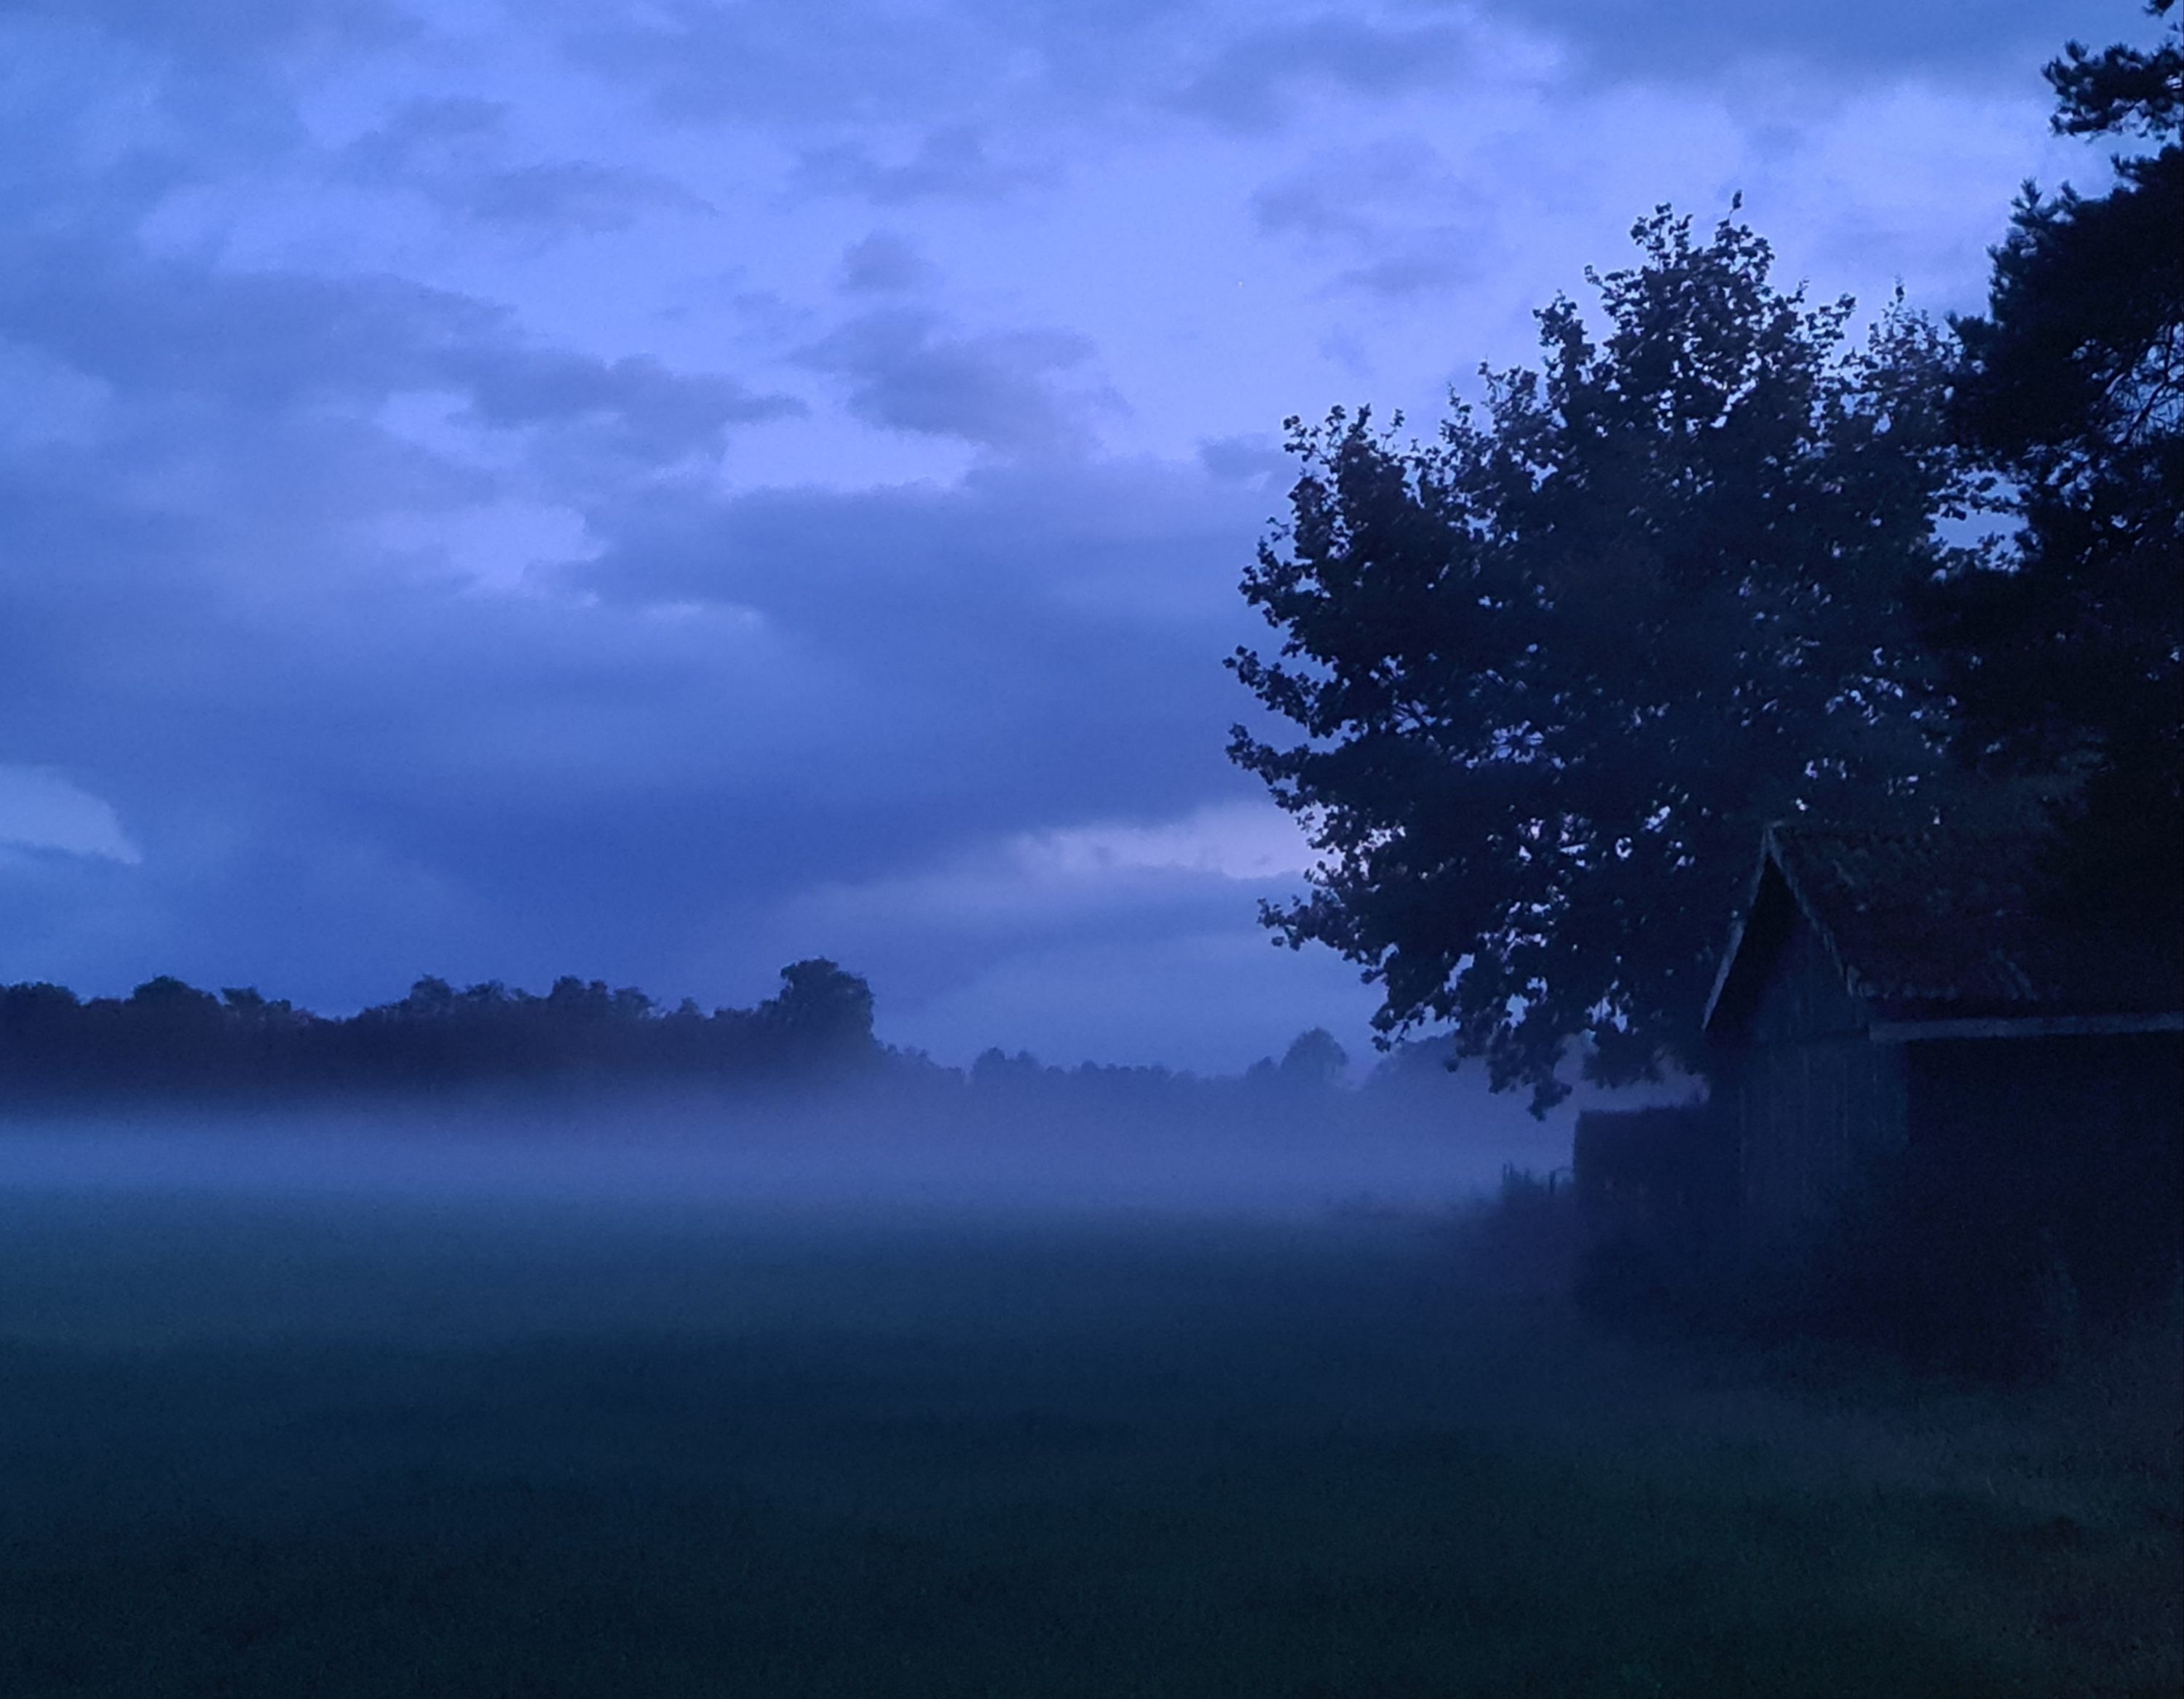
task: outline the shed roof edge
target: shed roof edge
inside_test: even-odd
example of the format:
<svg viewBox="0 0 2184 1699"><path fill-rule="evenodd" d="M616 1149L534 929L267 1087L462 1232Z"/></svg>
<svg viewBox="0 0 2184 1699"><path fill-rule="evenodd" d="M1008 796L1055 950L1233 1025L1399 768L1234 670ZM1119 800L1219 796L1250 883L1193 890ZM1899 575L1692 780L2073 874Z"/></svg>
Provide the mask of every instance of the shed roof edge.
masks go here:
<svg viewBox="0 0 2184 1699"><path fill-rule="evenodd" d="M1702 1015L1701 1033L1711 1036L1716 1015L1749 931L1748 918L1754 912L1769 866L1780 877L1798 913L1813 928L1847 994L1863 1006L1870 1001L1857 975L1847 966L1836 939L1791 872L1778 843L1777 832L1781 822L1774 822L1763 827L1760 856L1738 913L1733 921L1730 940Z"/></svg>

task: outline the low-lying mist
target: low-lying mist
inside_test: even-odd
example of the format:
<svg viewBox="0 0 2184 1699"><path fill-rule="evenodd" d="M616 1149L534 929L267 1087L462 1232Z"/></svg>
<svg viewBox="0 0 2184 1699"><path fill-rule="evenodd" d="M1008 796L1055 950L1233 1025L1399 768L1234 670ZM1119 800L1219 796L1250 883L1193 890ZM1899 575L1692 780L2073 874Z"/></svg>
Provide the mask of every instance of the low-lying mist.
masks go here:
<svg viewBox="0 0 2184 1699"><path fill-rule="evenodd" d="M924 1104L845 1089L738 1100L588 1096L221 1112L143 1105L0 1126L0 1694L270 1699L410 1692L554 1695L1340 1694L1702 1692L2075 1695L2175 1690L2173 1374L2110 1384L2052 1432L1922 1397L1903 1424L1780 1395L1736 1362L1598 1337L1568 1306L1480 1263L1524 1251L1528 1186L1453 1222L1446 1210L1515 1163L1550 1167L1556 1129L1401 1113L1373 1092L1328 1088L1190 1111L966 1090Z"/></svg>
<svg viewBox="0 0 2184 1699"><path fill-rule="evenodd" d="M1013 1101L938 1109L839 1090L730 1103L660 1096L574 1098L522 1103L370 1104L232 1112L142 1106L94 1114L20 1117L0 1125L0 1190L510 1202L572 1206L701 1206L742 1210L1031 1217L1120 1212L1295 1218L1339 1209L1433 1210L1490 1188L1506 1164L1552 1168L1564 1148L1559 1130L1502 1119L1468 1129L1446 1116L1403 1117L1334 1090L1305 1103L1271 1102L1258 1114L1194 1114L1161 1105L1111 1113Z"/></svg>
<svg viewBox="0 0 2184 1699"><path fill-rule="evenodd" d="M1034 1102L1005 1092L905 1106L898 1094L844 1088L736 1098L600 1095L223 1112L165 1106L0 1122L0 1340L99 1350L236 1342L374 1340L410 1350L541 1339L914 1337L931 1340L1160 1339L1189 1328L1203 1308L1315 1267L1418 1256L1429 1224L1547 1143L1503 1150L1436 1121L1407 1122L1346 1089L1268 1099L1247 1115ZM1312 1280L1324 1302L1351 1278Z"/></svg>

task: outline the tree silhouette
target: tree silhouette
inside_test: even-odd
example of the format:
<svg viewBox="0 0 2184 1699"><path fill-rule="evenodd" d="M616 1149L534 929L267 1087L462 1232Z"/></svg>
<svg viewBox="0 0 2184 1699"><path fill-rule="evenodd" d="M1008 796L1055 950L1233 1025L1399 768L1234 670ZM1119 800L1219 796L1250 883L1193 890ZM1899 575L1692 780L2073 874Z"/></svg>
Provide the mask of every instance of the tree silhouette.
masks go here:
<svg viewBox="0 0 2184 1699"><path fill-rule="evenodd" d="M866 982L823 957L793 962L781 971L783 990L759 1007L758 1018L770 1030L785 1039L791 1053L801 1056L826 1056L848 1059L872 1049L874 999Z"/></svg>
<svg viewBox="0 0 2184 1699"><path fill-rule="evenodd" d="M1904 603L1908 582L1949 563L1933 521L1965 493L1941 411L1951 352L1930 325L1897 304L1862 347L1847 347L1847 299L1816 306L1773 285L1769 244L1732 217L1702 241L1665 207L1635 226L1638 265L1589 279L1607 320L1599 340L1566 298L1538 313L1543 368L1488 373L1484 417L1457 406L1433 444L1409 443L1338 409L1321 427L1288 426L1301 467L1288 522L1263 546L1242 590L1283 637L1274 657L1240 649L1229 665L1264 706L1303 734L1286 745L1236 727L1229 751L1304 822L1324 860L1308 898L1262 914L1285 942L1327 944L1362 966L1384 994L1374 1023L1383 1043L1421 1022L1452 1022L1457 1052L1486 1058L1494 1086L1529 1085L1535 1111L1560 1099L1568 1041L1584 1035L1587 1073L1613 1083L1699 1058L1696 1017L1762 822L1809 806L1838 811L1907 800L1932 769L1926 711L1906 688L1919 664Z"/></svg>
<svg viewBox="0 0 2184 1699"><path fill-rule="evenodd" d="M1341 1044L1324 1028L1315 1028L1302 1033L1290 1044L1279 1066L1279 1076L1284 1082L1309 1089L1326 1089L1340 1083L1350 1059Z"/></svg>
<svg viewBox="0 0 2184 1699"><path fill-rule="evenodd" d="M1962 720L1958 750L1983 771L2048 774L2064 783L2059 896L2082 916L2184 926L2184 43L2174 20L2154 50L2113 46L2097 56L2074 42L2046 71L2060 99L2053 125L2062 134L2140 136L2159 144L2150 153L2116 159L2111 192L2090 199L2067 187L2047 198L2028 185L1994 258L1988 312L1955 321L1964 350L1957 416L1969 443L2014 489L2020 528L2009 547L1947 574L1922 610ZM2176 0L2153 0L2151 14L2171 14Z"/></svg>
<svg viewBox="0 0 2184 1699"><path fill-rule="evenodd" d="M642 990L566 975L541 997L491 981L458 989L439 977L421 977L401 1000L364 1009L348 1019L325 1019L248 988L227 988L218 998L169 975L145 982L128 999L81 1001L65 988L38 983L0 987L0 1101L177 1095L248 1100L273 1095L426 1094L460 1087L533 1089L579 1079L599 1087L824 1078L882 1054L872 1035L872 995L864 980L822 959L784 969L783 993L755 1011L720 1008L709 1016L688 1000L667 1013Z"/></svg>

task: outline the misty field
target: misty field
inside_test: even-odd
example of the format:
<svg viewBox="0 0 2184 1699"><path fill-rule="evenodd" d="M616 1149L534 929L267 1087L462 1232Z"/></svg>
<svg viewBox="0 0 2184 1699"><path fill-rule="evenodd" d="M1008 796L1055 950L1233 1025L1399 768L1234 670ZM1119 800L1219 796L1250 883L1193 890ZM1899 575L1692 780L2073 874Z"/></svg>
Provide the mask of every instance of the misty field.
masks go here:
<svg viewBox="0 0 2184 1699"><path fill-rule="evenodd" d="M2141 1350L2036 1395L1859 1381L1589 1336L1556 1305L1458 1273L1443 1223L1418 1217L1287 1219L806 1209L218 1195L13 1189L0 1204L0 1694L153 1696L1008 1696L1923 1695L2170 1693L2180 1681L2175 1353Z"/></svg>

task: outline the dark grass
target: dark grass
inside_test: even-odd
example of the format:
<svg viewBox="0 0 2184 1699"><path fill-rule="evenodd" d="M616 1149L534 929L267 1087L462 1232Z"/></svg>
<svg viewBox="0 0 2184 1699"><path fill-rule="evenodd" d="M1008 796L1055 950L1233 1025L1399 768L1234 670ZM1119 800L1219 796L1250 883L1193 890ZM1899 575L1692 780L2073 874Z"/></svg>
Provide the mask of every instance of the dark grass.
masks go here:
<svg viewBox="0 0 2184 1699"><path fill-rule="evenodd" d="M1464 1276L1441 1240L1411 1223L739 1222L727 1212L604 1216L15 1197L0 1212L0 1694L153 1696L1224 1695L1243 1699L1462 1695L2148 1695L2177 1691L2177 1483L2168 1357L2142 1345L2036 1394L1983 1392L1598 1340L1547 1299Z"/></svg>

